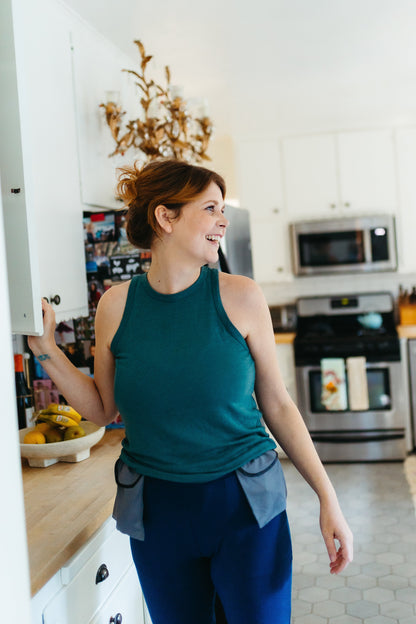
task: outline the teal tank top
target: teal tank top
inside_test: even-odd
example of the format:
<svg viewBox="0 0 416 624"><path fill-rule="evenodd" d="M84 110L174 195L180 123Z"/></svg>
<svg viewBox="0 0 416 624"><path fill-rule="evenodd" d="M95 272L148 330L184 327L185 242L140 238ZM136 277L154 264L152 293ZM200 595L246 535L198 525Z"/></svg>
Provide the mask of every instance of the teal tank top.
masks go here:
<svg viewBox="0 0 416 624"><path fill-rule="evenodd" d="M131 468L144 475L177 482L204 482L221 477L276 446L264 427L254 397L255 365L245 340L227 316L220 298L218 271L204 266L197 280L189 288L174 294L160 294L151 287L145 274L132 277L123 317L111 344L115 360L115 400L125 426L125 438L122 443L121 459Z"/></svg>

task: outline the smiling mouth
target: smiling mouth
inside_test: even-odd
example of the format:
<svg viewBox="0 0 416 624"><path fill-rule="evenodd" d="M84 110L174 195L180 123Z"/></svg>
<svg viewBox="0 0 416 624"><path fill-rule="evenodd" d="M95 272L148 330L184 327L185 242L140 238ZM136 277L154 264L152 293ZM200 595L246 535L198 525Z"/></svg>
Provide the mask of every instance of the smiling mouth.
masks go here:
<svg viewBox="0 0 416 624"><path fill-rule="evenodd" d="M206 238L208 241L217 243L218 244L220 243L221 237L220 235L207 235Z"/></svg>

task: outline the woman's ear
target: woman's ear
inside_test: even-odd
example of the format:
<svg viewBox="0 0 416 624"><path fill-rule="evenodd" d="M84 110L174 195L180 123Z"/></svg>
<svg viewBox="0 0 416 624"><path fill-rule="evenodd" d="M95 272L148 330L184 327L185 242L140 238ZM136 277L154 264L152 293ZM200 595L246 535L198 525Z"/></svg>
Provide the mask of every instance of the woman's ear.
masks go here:
<svg viewBox="0 0 416 624"><path fill-rule="evenodd" d="M170 234L172 231L172 225L171 220L172 222L170 211L163 205L158 205L155 209L155 217L159 226L163 232Z"/></svg>

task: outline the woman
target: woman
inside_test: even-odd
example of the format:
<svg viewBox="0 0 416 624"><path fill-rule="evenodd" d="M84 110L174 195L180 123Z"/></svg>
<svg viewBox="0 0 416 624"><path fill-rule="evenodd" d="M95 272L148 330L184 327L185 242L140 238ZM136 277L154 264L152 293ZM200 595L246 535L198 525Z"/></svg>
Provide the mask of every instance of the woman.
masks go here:
<svg viewBox="0 0 416 624"><path fill-rule="evenodd" d="M285 485L273 442L262 425L262 417L275 438L319 497L321 529L329 555L330 573L340 573L352 558L352 536L343 516L333 488L320 461L299 412L288 395L276 362L274 336L268 307L258 285L246 277L221 273L206 266L217 262L219 245L229 223L224 213L225 184L219 174L172 159L152 162L143 168L123 168L117 191L129 208L127 230L129 241L140 248L152 248L152 262L149 272L108 290L100 299L96 316L96 348L94 381L73 368L53 340L55 322L52 308L43 301L45 335L28 339L31 348L68 402L88 419L102 426L112 421L120 410L127 431L116 472L118 491L114 514L120 529L130 534L133 556L153 624L210 624L215 621L213 612L214 594L218 592L229 624L288 624L290 620L291 544L285 509Z"/></svg>

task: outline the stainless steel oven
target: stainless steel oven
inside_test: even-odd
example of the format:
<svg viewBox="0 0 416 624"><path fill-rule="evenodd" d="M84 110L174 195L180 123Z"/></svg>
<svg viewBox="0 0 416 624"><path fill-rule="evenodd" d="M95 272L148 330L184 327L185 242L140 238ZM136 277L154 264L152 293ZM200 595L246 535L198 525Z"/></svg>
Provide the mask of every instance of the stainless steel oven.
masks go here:
<svg viewBox="0 0 416 624"><path fill-rule="evenodd" d="M298 301L298 327L295 342L295 357L298 405L321 459L325 461L366 461L403 459L406 453L404 416L407 408L407 397L403 383L404 378L400 352L400 345L394 323L393 300L389 292L363 295L307 298ZM340 382L346 385L345 401L334 410L323 401L323 363L329 358L335 358L341 364L351 358L360 358L366 395L366 405L358 410L354 405L353 386L347 372Z"/></svg>

